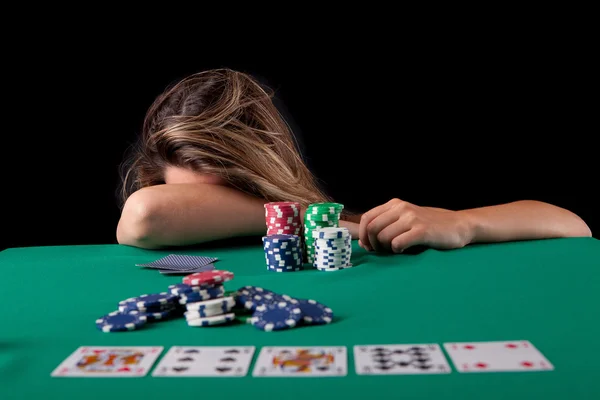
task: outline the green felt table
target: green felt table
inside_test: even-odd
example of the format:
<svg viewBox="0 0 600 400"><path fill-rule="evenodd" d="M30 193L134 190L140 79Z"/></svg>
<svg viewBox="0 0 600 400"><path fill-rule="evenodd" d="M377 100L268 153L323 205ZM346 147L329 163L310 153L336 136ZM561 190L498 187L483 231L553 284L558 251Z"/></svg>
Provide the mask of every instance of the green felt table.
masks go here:
<svg viewBox="0 0 600 400"><path fill-rule="evenodd" d="M363 399L377 397L412 399L600 399L600 241L589 237L472 246L452 251L427 250L418 254L388 255L368 253L353 243L353 268L329 273L312 270L290 273L267 272L264 257L259 238L256 245L204 247L184 250L152 251L116 245L41 247L6 249L0 253L0 399L158 399L195 398L292 399L320 398ZM335 317L333 324L273 332L263 332L250 325L238 324L207 328L189 328L183 319L159 322L139 331L106 334L96 329L94 319L116 309L117 301L144 293L164 291L168 285L181 282L181 276L164 276L157 271L134 266L172 253L219 257L216 267L235 272L235 279L224 285L230 291L245 285L256 285L297 297L317 299L334 309ZM102 346L164 346L163 356L173 345L256 345L256 354L247 376L242 378L157 378L150 375L138 378L51 378L50 374L62 360L81 345ZM451 374L374 376L356 375L352 347L358 344L405 344L529 339L556 366L554 371L515 373L459 373L453 366ZM252 378L252 367L261 348L265 346L346 346L348 353L348 373L346 377L310 378Z"/></svg>

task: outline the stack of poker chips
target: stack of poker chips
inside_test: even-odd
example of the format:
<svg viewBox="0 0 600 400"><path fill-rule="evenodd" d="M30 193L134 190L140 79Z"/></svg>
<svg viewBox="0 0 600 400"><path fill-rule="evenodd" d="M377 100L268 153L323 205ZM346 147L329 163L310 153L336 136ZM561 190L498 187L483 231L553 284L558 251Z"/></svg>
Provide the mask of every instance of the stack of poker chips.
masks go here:
<svg viewBox="0 0 600 400"><path fill-rule="evenodd" d="M275 234L266 236L262 238L267 270L278 272L293 272L302 270L303 260L303 249L300 236L294 235Z"/></svg>
<svg viewBox="0 0 600 400"><path fill-rule="evenodd" d="M312 231L313 243L315 251L313 264L315 268L321 271L335 271L352 267L351 260L352 249L351 234L347 228L339 227L328 227Z"/></svg>
<svg viewBox="0 0 600 400"><path fill-rule="evenodd" d="M344 207L342 204L336 203L314 203L309 205L304 216L304 248L306 257L305 262L313 264L315 261L315 251L313 233L317 229L333 227L338 227L341 213Z"/></svg>
<svg viewBox="0 0 600 400"><path fill-rule="evenodd" d="M294 202L271 202L264 205L267 230L266 235L262 238L265 255L267 270L278 272L292 272L302 270L303 259L302 226L300 203Z"/></svg>
<svg viewBox="0 0 600 400"><path fill-rule="evenodd" d="M144 294L140 296L127 299L119 302L118 311L114 311L96 320L96 327L104 332L119 332L140 329L150 322L155 322L165 320L180 314L180 310L177 304L177 297L169 293L163 292L152 294Z"/></svg>
<svg viewBox="0 0 600 400"><path fill-rule="evenodd" d="M305 325L319 325L328 324L333 321L333 312L330 308L323 304L311 299L292 298L291 296L276 293L267 289L255 286L244 286L235 293L236 301L236 307L252 313L252 316L245 321L262 331L276 331L283 330Z"/></svg>
<svg viewBox="0 0 600 400"><path fill-rule="evenodd" d="M287 235L301 235L302 226L300 204L296 202L271 202L264 205L267 230L266 235L284 234Z"/></svg>
<svg viewBox="0 0 600 400"><path fill-rule="evenodd" d="M223 283L232 280L234 276L233 272L220 270L213 270L196 273L185 276L182 284L170 286L171 293L175 293L179 298L179 303L186 306L186 310L184 314L188 325L192 327L202 327L225 324L234 320L236 315L231 311L235 305L235 300L232 296L224 297L225 291Z"/></svg>

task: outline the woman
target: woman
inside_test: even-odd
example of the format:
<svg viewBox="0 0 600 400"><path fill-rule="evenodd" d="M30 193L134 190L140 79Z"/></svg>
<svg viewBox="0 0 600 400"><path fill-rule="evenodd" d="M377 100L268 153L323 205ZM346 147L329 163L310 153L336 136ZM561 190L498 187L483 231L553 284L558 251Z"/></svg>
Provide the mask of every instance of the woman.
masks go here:
<svg viewBox="0 0 600 400"><path fill-rule="evenodd" d="M153 249L171 246L191 245L219 239L265 234L264 203L272 201L297 201L304 207L311 203L333 201L322 190L302 159L292 132L272 102L273 93L247 74L227 69L217 69L194 74L185 78L159 96L148 110L138 142L123 166L122 213L117 229L117 240L121 244ZM592 236L588 226L578 216L567 210L540 201L523 201L468 210L454 211L420 206L394 199L361 215L343 214L340 225L347 227L362 247L370 251L391 251L397 253L415 245L446 249L459 248L472 243L580 236Z"/></svg>

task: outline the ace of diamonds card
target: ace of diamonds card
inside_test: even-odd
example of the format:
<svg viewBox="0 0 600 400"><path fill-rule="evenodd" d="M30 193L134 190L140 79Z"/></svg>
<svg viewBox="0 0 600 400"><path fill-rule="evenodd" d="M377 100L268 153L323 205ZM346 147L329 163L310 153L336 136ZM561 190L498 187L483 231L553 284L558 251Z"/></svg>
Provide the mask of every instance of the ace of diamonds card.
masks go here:
<svg viewBox="0 0 600 400"><path fill-rule="evenodd" d="M52 377L142 377L146 375L163 350L161 346L119 347L82 346L65 359L51 374Z"/></svg>
<svg viewBox="0 0 600 400"><path fill-rule="evenodd" d="M516 341L474 342L448 343L444 343L444 347L451 359L456 369L462 373L500 372L549 371L555 368L532 343L524 340Z"/></svg>

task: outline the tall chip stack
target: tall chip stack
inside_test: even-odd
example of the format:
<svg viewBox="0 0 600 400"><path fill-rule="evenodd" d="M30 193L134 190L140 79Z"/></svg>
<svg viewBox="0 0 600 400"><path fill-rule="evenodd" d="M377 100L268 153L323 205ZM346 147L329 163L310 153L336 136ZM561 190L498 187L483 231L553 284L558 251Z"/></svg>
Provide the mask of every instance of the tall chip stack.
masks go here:
<svg viewBox="0 0 600 400"><path fill-rule="evenodd" d="M314 203L309 205L304 216L304 248L306 256L305 262L312 264L315 262L315 251L313 233L315 231L322 228L329 228L338 227L341 214L344 207L342 204L336 203Z"/></svg>
<svg viewBox="0 0 600 400"><path fill-rule="evenodd" d="M320 271L336 271L352 267L351 260L352 250L351 235L348 229L343 227L327 227L312 231L313 240L315 250L313 266Z"/></svg>
<svg viewBox="0 0 600 400"><path fill-rule="evenodd" d="M303 259L302 226L300 203L295 202L272 202L264 204L267 229L266 236L262 237L266 263L268 271L283 272L292 272L302 270Z"/></svg>

